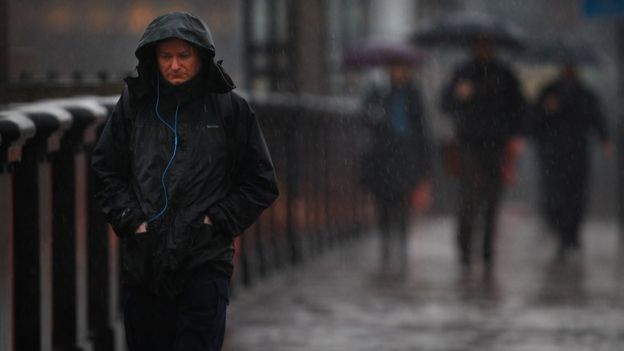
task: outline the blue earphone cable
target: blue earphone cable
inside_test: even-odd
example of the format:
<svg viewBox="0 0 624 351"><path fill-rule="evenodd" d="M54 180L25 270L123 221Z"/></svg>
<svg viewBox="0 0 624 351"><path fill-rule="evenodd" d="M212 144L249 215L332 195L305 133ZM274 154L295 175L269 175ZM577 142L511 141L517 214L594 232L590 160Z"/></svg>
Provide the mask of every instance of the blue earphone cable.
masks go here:
<svg viewBox="0 0 624 351"><path fill-rule="evenodd" d="M163 188L165 203L161 210L154 216L150 218L147 222L151 222L155 220L164 214L168 207L168 191L165 180L167 173L169 169L172 164L177 152L178 141L177 126L179 104L177 104L174 116L174 122L173 126L163 119L159 112L160 90L159 77L157 77L157 94L156 98L155 111L157 118L171 130L174 134L173 149L172 155L167 164L163 172L161 179L161 183Z"/></svg>

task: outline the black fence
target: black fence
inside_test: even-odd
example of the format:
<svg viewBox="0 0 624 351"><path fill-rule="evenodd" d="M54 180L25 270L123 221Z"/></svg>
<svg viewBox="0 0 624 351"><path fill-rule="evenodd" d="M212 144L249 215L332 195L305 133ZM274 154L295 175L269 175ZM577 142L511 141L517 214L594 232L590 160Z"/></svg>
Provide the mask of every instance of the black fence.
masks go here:
<svg viewBox="0 0 624 351"><path fill-rule="evenodd" d="M82 97L35 102L0 109L0 350L25 350L76 349L113 350L122 348L123 336L120 311L119 254L117 238L103 220L95 203L91 200L90 151L97 139L97 132L116 103L116 97ZM372 224L372 206L359 185L356 166L365 141L357 120L357 104L350 100L301 96L248 96L258 114L277 169L281 196L237 242L235 289L242 289L285 267L305 262L336 244L355 238Z"/></svg>

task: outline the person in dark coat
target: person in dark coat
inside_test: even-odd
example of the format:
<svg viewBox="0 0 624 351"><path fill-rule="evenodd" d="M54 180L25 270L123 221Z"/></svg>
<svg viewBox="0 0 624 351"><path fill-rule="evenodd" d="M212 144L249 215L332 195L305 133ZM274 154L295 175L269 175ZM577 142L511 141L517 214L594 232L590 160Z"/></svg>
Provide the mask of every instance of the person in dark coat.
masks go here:
<svg viewBox="0 0 624 351"><path fill-rule="evenodd" d="M390 86L382 88L376 87L365 99L365 122L372 132L372 146L363 158L362 177L364 184L370 191L376 201L381 238L381 253L382 263L385 267L389 262L392 245L399 246L397 254L403 269L406 262L407 246L406 240L411 194L420 184L424 185L429 177L429 133L424 118L420 93L411 77L411 67L398 61L390 66Z"/></svg>
<svg viewBox="0 0 624 351"><path fill-rule="evenodd" d="M234 237L243 232L278 196L275 173L265 141L253 111L244 99L232 91L234 85L219 63L214 61L215 49L209 29L201 19L191 14L178 12L163 15L153 20L143 34L136 50L138 76L126 78L126 86L114 110L108 119L92 155L92 167L98 183L96 197L106 218L121 240L122 258L122 282L125 288L124 319L129 350L221 350L225 329L225 311L229 296L229 282L233 269Z"/></svg>
<svg viewBox="0 0 624 351"><path fill-rule="evenodd" d="M597 97L579 78L574 64L563 64L560 76L542 89L535 103L534 114L531 125L537 147L540 181L541 208L546 222L559 236L559 253L563 258L568 252L577 250L581 247L580 228L584 215L587 198L588 170L590 160L588 147L591 134L595 134L600 140L606 153L611 155L613 147L608 136L606 122Z"/></svg>
<svg viewBox="0 0 624 351"><path fill-rule="evenodd" d="M515 75L505 64L495 58L492 45L486 38L473 43L473 57L459 66L443 92L441 100L442 109L449 114L454 123L459 159L459 199L457 241L460 262L466 267L470 266L473 258L473 235L478 219L483 218L483 231L481 247L481 255L486 269L491 268L494 258L494 252L497 213L503 189L502 170L505 161L506 149L521 144L516 137L521 133L524 127L524 118L525 102Z"/></svg>

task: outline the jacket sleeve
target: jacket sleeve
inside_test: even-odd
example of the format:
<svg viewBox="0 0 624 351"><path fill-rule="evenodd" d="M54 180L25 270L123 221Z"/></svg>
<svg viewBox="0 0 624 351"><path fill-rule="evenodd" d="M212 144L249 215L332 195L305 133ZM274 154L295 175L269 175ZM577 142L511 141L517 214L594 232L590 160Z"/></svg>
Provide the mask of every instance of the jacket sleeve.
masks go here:
<svg viewBox="0 0 624 351"><path fill-rule="evenodd" d="M446 86L444 86L440 99L440 107L442 111L448 114L452 117L456 117L462 113L471 102L463 102L459 100L455 97L455 92L456 86L460 80L467 78L466 70L463 66L456 69Z"/></svg>
<svg viewBox="0 0 624 351"><path fill-rule="evenodd" d="M507 86L505 94L506 98L506 106L508 110L509 130L511 136L517 135L518 136L527 136L529 133L529 108L522 93L519 82L515 75L510 70L506 69L507 82Z"/></svg>
<svg viewBox="0 0 624 351"><path fill-rule="evenodd" d="M528 132L527 135L536 140L542 139L547 135L547 131L549 128L551 117L544 105L547 98L553 93L554 87L551 83L540 91L533 104L531 105L529 110L527 128Z"/></svg>
<svg viewBox="0 0 624 351"><path fill-rule="evenodd" d="M420 157L419 164L423 169L422 174L423 178L430 178L432 173L432 163L434 148L432 147L431 134L427 120L425 117L425 110L420 91L414 87L412 90L411 97L413 106L412 117L412 124L417 130L419 150L418 151Z"/></svg>
<svg viewBox="0 0 624 351"><path fill-rule="evenodd" d="M95 178L95 197L106 219L112 226L117 235L121 237L131 234L138 228L145 218L131 185L131 155L129 147L129 137L126 124L124 120L123 98L128 94L123 94L107 121L92 154L91 164Z"/></svg>
<svg viewBox="0 0 624 351"><path fill-rule="evenodd" d="M381 87L373 87L362 96L359 114L361 117L362 126L371 130L376 130L384 125L385 122L386 112L383 106L382 99L382 92L380 91Z"/></svg>
<svg viewBox="0 0 624 351"><path fill-rule="evenodd" d="M209 209L208 214L213 224L218 231L233 236L239 235L259 217L263 210L269 207L274 202L278 195L278 186L272 161L263 135L254 112L244 100L239 99L234 105L239 130L237 131L240 150L235 172L232 176L233 180L233 185L227 196Z"/></svg>
<svg viewBox="0 0 624 351"><path fill-rule="evenodd" d="M457 106L457 102L454 96L454 92L455 86L457 82L457 77L455 74L448 83L443 88L440 98L440 108L444 113L452 114L455 110Z"/></svg>
<svg viewBox="0 0 624 351"><path fill-rule="evenodd" d="M588 111L586 112L590 120L590 124L592 129L597 133L599 139L603 142L609 141L609 136L606 119L603 113L599 99L592 92L588 92L587 102L586 103Z"/></svg>

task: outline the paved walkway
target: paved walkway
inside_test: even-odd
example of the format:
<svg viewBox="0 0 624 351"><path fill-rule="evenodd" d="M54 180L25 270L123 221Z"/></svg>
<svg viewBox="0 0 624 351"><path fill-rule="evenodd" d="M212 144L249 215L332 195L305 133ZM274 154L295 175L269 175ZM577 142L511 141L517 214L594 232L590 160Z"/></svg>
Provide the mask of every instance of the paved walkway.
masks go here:
<svg viewBox="0 0 624 351"><path fill-rule="evenodd" d="M508 207L501 217L497 268L491 276L485 276L477 265L471 272L461 271L456 264L452 243L453 221L449 218L422 218L414 222L409 240L409 263L407 272L388 270L382 272L379 265L377 236L372 235L339 250L328 252L303 268L282 274L240 294L230 305L225 351L335 351L350 350L485 351L577 351L624 351L624 256L616 222L592 220L587 222L584 231L585 247L582 255L564 264L554 260L555 242L541 227L538 219Z"/></svg>

